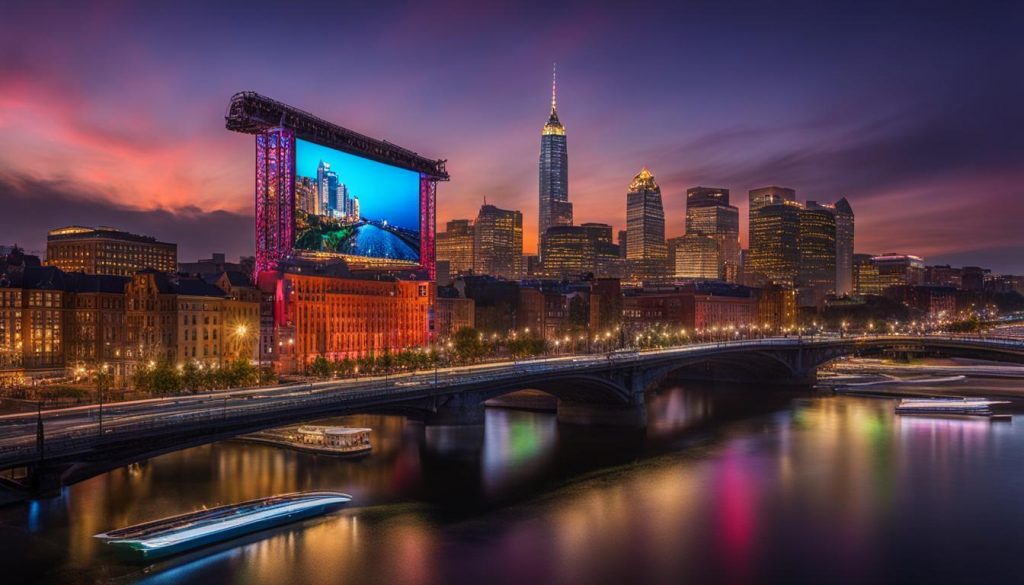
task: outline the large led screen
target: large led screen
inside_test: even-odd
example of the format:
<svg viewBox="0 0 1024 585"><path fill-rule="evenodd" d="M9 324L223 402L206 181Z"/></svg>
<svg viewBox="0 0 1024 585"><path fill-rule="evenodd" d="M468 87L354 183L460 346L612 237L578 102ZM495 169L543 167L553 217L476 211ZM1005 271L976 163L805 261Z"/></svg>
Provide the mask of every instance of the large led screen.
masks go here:
<svg viewBox="0 0 1024 585"><path fill-rule="evenodd" d="M415 264L420 264L420 223L419 174L299 139L296 143L296 179L295 248L299 250L338 254L363 259Z"/></svg>

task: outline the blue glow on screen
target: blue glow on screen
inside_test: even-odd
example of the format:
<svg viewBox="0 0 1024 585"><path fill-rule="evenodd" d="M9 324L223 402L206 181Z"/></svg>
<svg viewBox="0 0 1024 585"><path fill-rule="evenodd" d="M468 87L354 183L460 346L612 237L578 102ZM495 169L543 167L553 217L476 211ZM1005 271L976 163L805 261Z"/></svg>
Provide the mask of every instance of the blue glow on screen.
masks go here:
<svg viewBox="0 0 1024 585"><path fill-rule="evenodd" d="M345 153L297 138L296 159L297 176L316 178L320 161L326 161L352 194L359 197L362 215L374 219L387 219L389 223L406 229L419 230L419 174L411 171Z"/></svg>
<svg viewBox="0 0 1024 585"><path fill-rule="evenodd" d="M340 253L357 256L415 262L419 261L419 232L420 228L419 173L374 161L303 140L296 139L296 163L297 185L305 176L317 185L318 173L321 163L326 163L337 177L336 182L347 189L349 203L358 198L358 221L352 222L350 212L341 202L343 196L333 189L324 189L335 197L329 211L323 211L324 205L320 202L321 211L314 214L302 202L298 191L296 205L306 214L325 216L319 220L309 216L309 229L297 224L296 248Z"/></svg>

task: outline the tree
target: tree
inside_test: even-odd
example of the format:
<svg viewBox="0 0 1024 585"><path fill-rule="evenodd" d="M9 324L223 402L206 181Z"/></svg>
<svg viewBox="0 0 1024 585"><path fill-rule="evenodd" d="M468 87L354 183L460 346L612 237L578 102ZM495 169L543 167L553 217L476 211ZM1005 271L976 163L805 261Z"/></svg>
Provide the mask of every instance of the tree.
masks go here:
<svg viewBox="0 0 1024 585"><path fill-rule="evenodd" d="M258 380L258 372L255 366L249 360L242 358L238 358L224 368L224 370L229 380L229 387L238 387L251 386L256 384Z"/></svg>
<svg viewBox="0 0 1024 585"><path fill-rule="evenodd" d="M341 360L335 362L334 367L335 371L341 376L347 377L353 375L357 363L349 357L346 357Z"/></svg>
<svg viewBox="0 0 1024 585"><path fill-rule="evenodd" d="M453 337L454 352L463 359L471 361L477 359L483 355L484 351L484 345L481 338L481 335L476 329L468 327L464 327L457 330Z"/></svg>
<svg viewBox="0 0 1024 585"><path fill-rule="evenodd" d="M309 366L309 373L314 376L320 379L325 379L331 375L332 368L330 362L322 355L318 355Z"/></svg>
<svg viewBox="0 0 1024 585"><path fill-rule="evenodd" d="M152 366L143 368L137 371L134 378L136 389L153 394L162 396L176 394L182 389L182 379L168 361L162 360Z"/></svg>
<svg viewBox="0 0 1024 585"><path fill-rule="evenodd" d="M277 376L273 370L272 366L265 366L259 369L258 375L259 379L258 382L261 384L272 384L277 382Z"/></svg>
<svg viewBox="0 0 1024 585"><path fill-rule="evenodd" d="M973 317L967 320L958 321L948 325L947 330L954 333L965 333L978 332L984 329L984 327L980 320L976 317Z"/></svg>
<svg viewBox="0 0 1024 585"><path fill-rule="evenodd" d="M96 371L94 378L97 394L99 396L105 395L110 389L113 383L113 375L111 372L107 372L105 366Z"/></svg>
<svg viewBox="0 0 1024 585"><path fill-rule="evenodd" d="M206 385L206 381L202 372L195 362L190 361L185 364L181 371L181 383L183 388L193 393L200 392Z"/></svg>

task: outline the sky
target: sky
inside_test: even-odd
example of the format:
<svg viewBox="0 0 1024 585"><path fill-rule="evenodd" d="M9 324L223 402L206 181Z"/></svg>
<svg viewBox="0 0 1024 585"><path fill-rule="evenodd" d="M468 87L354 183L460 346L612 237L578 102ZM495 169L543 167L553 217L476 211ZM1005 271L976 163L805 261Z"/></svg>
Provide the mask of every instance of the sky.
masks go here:
<svg viewBox="0 0 1024 585"><path fill-rule="evenodd" d="M662 188L669 237L683 233L686 187L704 185L730 188L741 215L741 240L746 241L747 190L768 185L792 186L801 200L833 201L845 195L856 213L856 250L867 253L897 252L923 255L928 263L979 264L999 272L1024 273L1024 39L1024 2L631 2L615 5L598 2L284 2L150 3L107 1L68 3L6 1L0 25L0 242L43 251L46 229L68 224L111 225L177 242L182 261L222 251L233 257L253 250L254 139L224 130L224 112L233 93L252 89L362 133L447 161L452 180L438 188L438 226L451 218L474 217L482 201L523 211L526 250L536 248L539 133L549 114L551 65L558 62L559 116L568 131L570 191L577 223L596 221L624 227L626 186L644 164L652 170Z"/></svg>
<svg viewBox="0 0 1024 585"><path fill-rule="evenodd" d="M373 220L386 220L389 224L419 232L419 173L384 164L299 139L296 145L296 176L316 178L320 162L326 162L339 178L339 182L347 186L350 197L358 197L360 205L360 214L363 218Z"/></svg>

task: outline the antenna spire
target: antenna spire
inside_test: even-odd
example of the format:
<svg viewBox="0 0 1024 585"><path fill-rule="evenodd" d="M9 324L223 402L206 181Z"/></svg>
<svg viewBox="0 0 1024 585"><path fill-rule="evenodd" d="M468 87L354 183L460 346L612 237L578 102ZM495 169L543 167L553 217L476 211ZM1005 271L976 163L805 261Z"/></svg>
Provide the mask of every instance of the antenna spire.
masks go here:
<svg viewBox="0 0 1024 585"><path fill-rule="evenodd" d="M557 80L557 62L553 63L552 88L552 96L551 103L552 113L555 113L557 109L556 104Z"/></svg>

